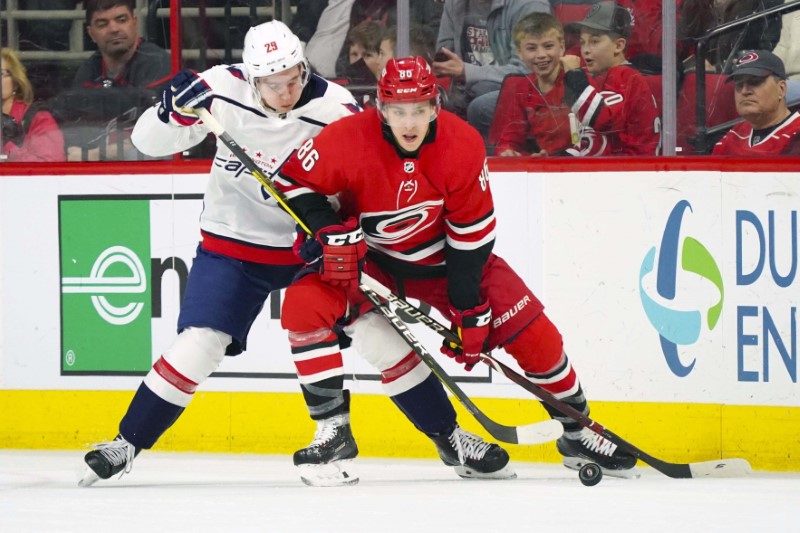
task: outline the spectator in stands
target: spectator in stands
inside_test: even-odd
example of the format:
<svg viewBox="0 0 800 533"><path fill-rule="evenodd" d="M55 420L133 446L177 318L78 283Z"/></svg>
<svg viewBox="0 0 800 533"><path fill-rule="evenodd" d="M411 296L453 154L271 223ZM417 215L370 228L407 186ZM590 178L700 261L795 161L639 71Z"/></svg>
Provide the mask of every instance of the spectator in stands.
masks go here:
<svg viewBox="0 0 800 533"><path fill-rule="evenodd" d="M290 30L304 43L308 43L310 39L316 31L322 14L327 7L329 2L318 0L299 0L297 3L296 12L291 18Z"/></svg>
<svg viewBox="0 0 800 533"><path fill-rule="evenodd" d="M310 39L306 48L306 53L312 67L321 75L331 78L344 71L348 64L348 56L349 48L343 44L349 31L365 21L376 22L385 28L396 24L396 0L329 0L328 5L320 17L316 32ZM409 0L410 21L428 26L434 32L438 31L443 8L441 0Z"/></svg>
<svg viewBox="0 0 800 533"><path fill-rule="evenodd" d="M3 153L8 161L23 162L52 162L65 160L64 140L61 131L51 114L34 103L32 86L27 77L26 70L13 50L3 47L0 51L1 63L2 85L0 92L2 99L2 133Z"/></svg>
<svg viewBox="0 0 800 533"><path fill-rule="evenodd" d="M780 39L782 24L782 17L778 14L760 18L731 32L724 33L719 36L716 43L717 59L718 65L722 70L723 75L731 72L733 57L740 50L750 50L755 49L772 51ZM781 5L784 0L724 0L715 3L720 12L720 23L722 24L754 14Z"/></svg>
<svg viewBox="0 0 800 533"><path fill-rule="evenodd" d="M800 11L794 11L783 15L782 21L782 30L780 39L773 52L781 58L785 66L788 79L800 80ZM785 0L788 2L793 0Z"/></svg>
<svg viewBox="0 0 800 533"><path fill-rule="evenodd" d="M628 10L631 15L631 36L627 39L626 56L635 68L646 74L661 74L662 38L662 2L658 0L618 0L619 4ZM580 54L579 34L571 31L573 23L584 19L594 5L601 0L551 0L554 14L567 29L566 39L567 55ZM676 0L676 4L679 9L683 0Z"/></svg>
<svg viewBox="0 0 800 533"><path fill-rule="evenodd" d="M384 29L379 23L371 21L363 21L349 31L345 44L348 50L349 64L340 75L346 78L351 84L375 85L380 75L380 65L379 61L380 47Z"/></svg>
<svg viewBox="0 0 800 533"><path fill-rule="evenodd" d="M412 22L409 29L409 56L416 56L423 57L430 64L433 60L436 42L436 36L429 27ZM383 31L383 37L380 44L379 67L379 74L388 61L395 57L395 51L397 40L397 26L392 26Z"/></svg>
<svg viewBox="0 0 800 533"><path fill-rule="evenodd" d="M759 156L776 155L800 155L800 114L791 111L786 104L786 74L784 65L780 58L767 50L750 50L744 52L735 64L727 81L735 83L735 100L737 112L745 121L734 127L714 146L713 155Z"/></svg>
<svg viewBox="0 0 800 533"><path fill-rule="evenodd" d="M98 50L81 65L74 77L72 90L59 96L54 104L62 120L71 126L66 132L69 160L87 159L82 153L84 149L91 148L88 159L123 159L122 154L113 154L121 148L132 148L127 139L130 130L125 131L125 121L131 129L140 111L152 105L171 76L171 64L169 54L158 46L144 41L138 34L134 0L86 0L86 31ZM118 136L116 142L112 142L114 136Z"/></svg>
<svg viewBox="0 0 800 533"><path fill-rule="evenodd" d="M660 151L660 119L656 101L649 86L642 75L628 64L625 57L626 40L630 35L631 16L628 10L613 1L605 1L594 5L585 19L577 24L580 28L581 53L587 69L581 68L580 61L576 56L565 56L562 61L566 72L564 79L566 101L570 105L578 123L580 148L567 150L573 155L658 155Z"/></svg>
<svg viewBox="0 0 800 533"><path fill-rule="evenodd" d="M448 108L464 117L486 137L492 122L503 78L510 74L528 74L527 69L516 53L512 37L515 24L523 17L534 12L551 12L548 0L446 0L437 40L438 52L432 65L434 73L438 76L452 76L454 81L450 94Z"/></svg>
<svg viewBox="0 0 800 533"><path fill-rule="evenodd" d="M312 68L323 77L332 78L336 76L337 59L345 41L349 27L349 15L355 0L329 0L319 19L315 32L308 41L305 50L307 58Z"/></svg>
<svg viewBox="0 0 800 533"><path fill-rule="evenodd" d="M545 13L533 13L522 18L514 28L514 39L518 55L533 73L524 77L508 77L502 86L492 131L497 131L497 138L490 138L491 144L495 145L495 156L541 156L562 154L573 145L570 127L570 107L564 101L564 71L561 60L565 52L564 30L560 22L552 15Z"/></svg>

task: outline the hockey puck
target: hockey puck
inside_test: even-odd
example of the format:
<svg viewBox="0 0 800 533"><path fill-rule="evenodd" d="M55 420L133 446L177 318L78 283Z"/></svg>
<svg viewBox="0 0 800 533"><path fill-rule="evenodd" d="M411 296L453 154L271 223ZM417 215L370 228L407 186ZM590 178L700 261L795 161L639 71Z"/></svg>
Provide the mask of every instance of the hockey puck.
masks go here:
<svg viewBox="0 0 800 533"><path fill-rule="evenodd" d="M587 463L580 468L579 473L579 479L584 486L593 486L598 484L601 480L603 476L601 468L596 463Z"/></svg>

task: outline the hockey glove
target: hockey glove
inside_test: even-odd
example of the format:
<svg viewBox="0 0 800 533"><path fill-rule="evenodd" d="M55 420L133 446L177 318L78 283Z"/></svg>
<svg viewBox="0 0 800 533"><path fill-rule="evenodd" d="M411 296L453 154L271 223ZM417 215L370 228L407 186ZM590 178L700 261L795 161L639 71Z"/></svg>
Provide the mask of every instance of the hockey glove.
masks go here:
<svg viewBox="0 0 800 533"><path fill-rule="evenodd" d="M307 235L301 227L296 225L297 236L293 244L293 253L307 265L312 265L317 264L322 255L322 246L321 242L314 238Z"/></svg>
<svg viewBox="0 0 800 533"><path fill-rule="evenodd" d="M365 260L367 247L362 230L354 218L350 218L342 224L330 226L322 229L317 233L316 238L322 246L322 262L320 270L321 279L335 286L339 286L348 290L353 290L357 288L359 282L360 272Z"/></svg>
<svg viewBox="0 0 800 533"><path fill-rule="evenodd" d="M193 110L200 107L210 110L214 94L210 87L196 72L186 69L175 75L170 82L170 86L162 92L161 101L157 113L160 120L165 123L181 126L189 126L195 124L199 119Z"/></svg>
<svg viewBox="0 0 800 533"><path fill-rule="evenodd" d="M459 311L450 306L451 328L461 340L461 346L445 340L441 349L442 353L454 359L459 363L464 364L468 372L480 361L480 353L486 350L488 337L490 332L491 318L491 311L488 301L469 310Z"/></svg>

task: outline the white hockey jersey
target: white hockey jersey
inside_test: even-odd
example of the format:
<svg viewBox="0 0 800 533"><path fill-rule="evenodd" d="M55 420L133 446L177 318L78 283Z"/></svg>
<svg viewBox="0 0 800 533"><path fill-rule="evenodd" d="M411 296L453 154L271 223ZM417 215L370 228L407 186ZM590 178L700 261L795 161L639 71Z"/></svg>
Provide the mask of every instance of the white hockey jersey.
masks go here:
<svg viewBox="0 0 800 533"><path fill-rule="evenodd" d="M221 65L199 73L215 93L210 112L246 152L268 175L272 174L304 140L315 135L327 124L358 111L356 102L347 90L316 75L311 76L296 107L284 115L264 112L248 82L244 65ZM271 264L295 264L300 262L291 251L295 223L276 203L229 149L218 139L216 152L211 169L200 222L204 249L242 260ZM210 131L202 122L187 127L165 124L157 118L157 106L147 110L138 120L132 134L132 142L142 153L158 157L180 152L200 143Z"/></svg>

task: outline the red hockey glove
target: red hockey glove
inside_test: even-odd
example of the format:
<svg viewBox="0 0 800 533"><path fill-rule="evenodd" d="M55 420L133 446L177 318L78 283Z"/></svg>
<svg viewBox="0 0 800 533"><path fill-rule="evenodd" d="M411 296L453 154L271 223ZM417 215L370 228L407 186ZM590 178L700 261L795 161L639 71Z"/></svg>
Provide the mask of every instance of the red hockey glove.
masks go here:
<svg viewBox="0 0 800 533"><path fill-rule="evenodd" d="M321 279L335 286L340 286L348 290L357 288L361 269L365 260L367 247L362 230L354 218L350 218L342 224L330 226L322 229L317 233L316 238L322 245L322 264L320 270Z"/></svg>
<svg viewBox="0 0 800 533"><path fill-rule="evenodd" d="M480 353L486 350L491 323L491 312L488 301L472 309L461 311L454 309L451 305L450 310L452 325L451 329L456 332L461 340L461 346L445 340L441 349L442 353L454 359L459 363L463 363L468 372L480 361Z"/></svg>

